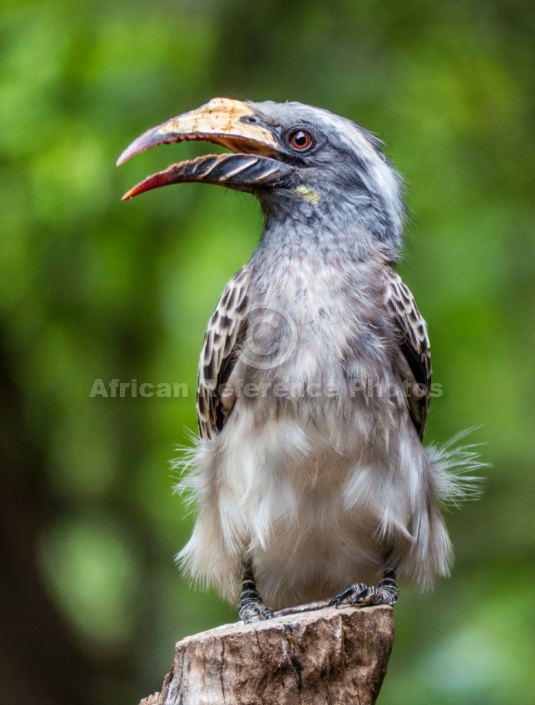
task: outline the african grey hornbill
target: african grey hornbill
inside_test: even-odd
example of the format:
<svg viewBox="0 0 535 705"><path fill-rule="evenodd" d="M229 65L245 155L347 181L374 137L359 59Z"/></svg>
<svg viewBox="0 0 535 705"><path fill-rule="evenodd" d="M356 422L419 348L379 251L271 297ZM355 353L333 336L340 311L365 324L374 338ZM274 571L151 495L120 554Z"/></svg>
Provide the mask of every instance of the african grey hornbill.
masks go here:
<svg viewBox="0 0 535 705"><path fill-rule="evenodd" d="M424 448L421 442L429 404L431 371L427 328L407 287L392 268L400 256L405 211L398 175L381 152L379 141L362 127L326 111L297 103L247 102L219 98L144 133L120 156L119 163L155 145L195 139L222 145L233 152L182 162L144 180L125 195L125 199L162 185L186 182L212 183L251 193L259 199L266 220L260 243L247 264L231 279L210 320L201 355L198 380L198 418L201 437L186 462L190 471L184 485L192 490L198 511L193 536L178 558L190 575L216 587L227 600L239 600L240 615L247 621L270 616L271 609L330 596L335 604L393 604L399 595L395 576L428 587L436 576L449 573L452 547L437 502L458 499L465 490L452 469L476 465L472 452Z"/></svg>

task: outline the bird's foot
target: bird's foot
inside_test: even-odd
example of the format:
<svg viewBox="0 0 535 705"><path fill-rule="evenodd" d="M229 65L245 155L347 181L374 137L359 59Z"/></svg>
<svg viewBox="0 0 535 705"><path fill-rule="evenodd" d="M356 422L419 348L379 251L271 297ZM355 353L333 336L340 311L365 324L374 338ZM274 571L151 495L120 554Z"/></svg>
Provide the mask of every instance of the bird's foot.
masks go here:
<svg viewBox="0 0 535 705"><path fill-rule="evenodd" d="M241 619L246 623L251 623L273 618L274 615L272 610L266 607L257 589L253 570L251 562L247 561L244 566L244 573L240 598L238 604L238 611Z"/></svg>
<svg viewBox="0 0 535 705"><path fill-rule="evenodd" d="M272 610L265 605L259 596L258 598L247 599L243 600L241 598L238 607L239 617L246 623L250 623L257 622L273 618L274 614Z"/></svg>
<svg viewBox="0 0 535 705"><path fill-rule="evenodd" d="M377 586L368 586L362 583L358 583L352 586L340 593L331 600L329 604L338 607L345 605L394 605L398 599L399 591L394 570L389 570L384 572L384 576Z"/></svg>

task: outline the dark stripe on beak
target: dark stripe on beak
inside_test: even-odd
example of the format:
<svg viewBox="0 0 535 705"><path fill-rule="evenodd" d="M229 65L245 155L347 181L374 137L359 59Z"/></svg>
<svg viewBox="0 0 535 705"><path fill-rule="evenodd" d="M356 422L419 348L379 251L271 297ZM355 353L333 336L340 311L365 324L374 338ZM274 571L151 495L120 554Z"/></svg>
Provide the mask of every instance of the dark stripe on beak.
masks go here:
<svg viewBox="0 0 535 705"><path fill-rule="evenodd" d="M257 186L268 185L272 187L290 186L291 176L296 169L292 166L267 157L238 153L236 154L210 155L172 165L165 170L148 177L128 191L122 198L123 201L150 190L171 184L191 182L199 182L220 185L245 191Z"/></svg>

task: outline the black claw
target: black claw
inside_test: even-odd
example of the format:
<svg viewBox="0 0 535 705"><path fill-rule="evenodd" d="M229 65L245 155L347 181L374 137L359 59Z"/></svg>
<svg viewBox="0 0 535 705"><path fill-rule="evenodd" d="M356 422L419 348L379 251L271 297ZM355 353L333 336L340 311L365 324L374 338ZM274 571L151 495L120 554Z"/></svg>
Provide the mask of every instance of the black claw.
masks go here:
<svg viewBox="0 0 535 705"><path fill-rule="evenodd" d="M338 608L344 605L387 605L392 606L397 601L399 592L395 576L395 571L391 569L385 571L383 579L380 581L377 587L372 586L368 586L362 583L358 583L341 592L330 601L329 605L333 605Z"/></svg>
<svg viewBox="0 0 535 705"><path fill-rule="evenodd" d="M260 599L256 600L249 600L239 603L238 608L240 617L245 623L249 623L271 619L274 617L273 611L264 605L262 601Z"/></svg>
<svg viewBox="0 0 535 705"><path fill-rule="evenodd" d="M337 608L345 604L355 604L355 596L358 590L367 587L360 584L351 586L334 597L329 603L330 606L336 606Z"/></svg>

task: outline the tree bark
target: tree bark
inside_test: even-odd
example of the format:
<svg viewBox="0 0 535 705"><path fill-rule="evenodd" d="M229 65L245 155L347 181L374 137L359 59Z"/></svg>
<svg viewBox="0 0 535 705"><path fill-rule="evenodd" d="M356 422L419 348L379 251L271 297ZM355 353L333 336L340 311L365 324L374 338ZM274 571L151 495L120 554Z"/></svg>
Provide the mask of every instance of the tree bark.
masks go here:
<svg viewBox="0 0 535 705"><path fill-rule="evenodd" d="M140 705L317 705L324 703L371 705L375 703L384 678L394 639L393 611L391 607L379 606L362 608L350 607L338 609L331 607L290 614L283 610L274 619L246 625L241 622L224 626L186 638L177 644L174 662L160 692L142 700Z"/></svg>

